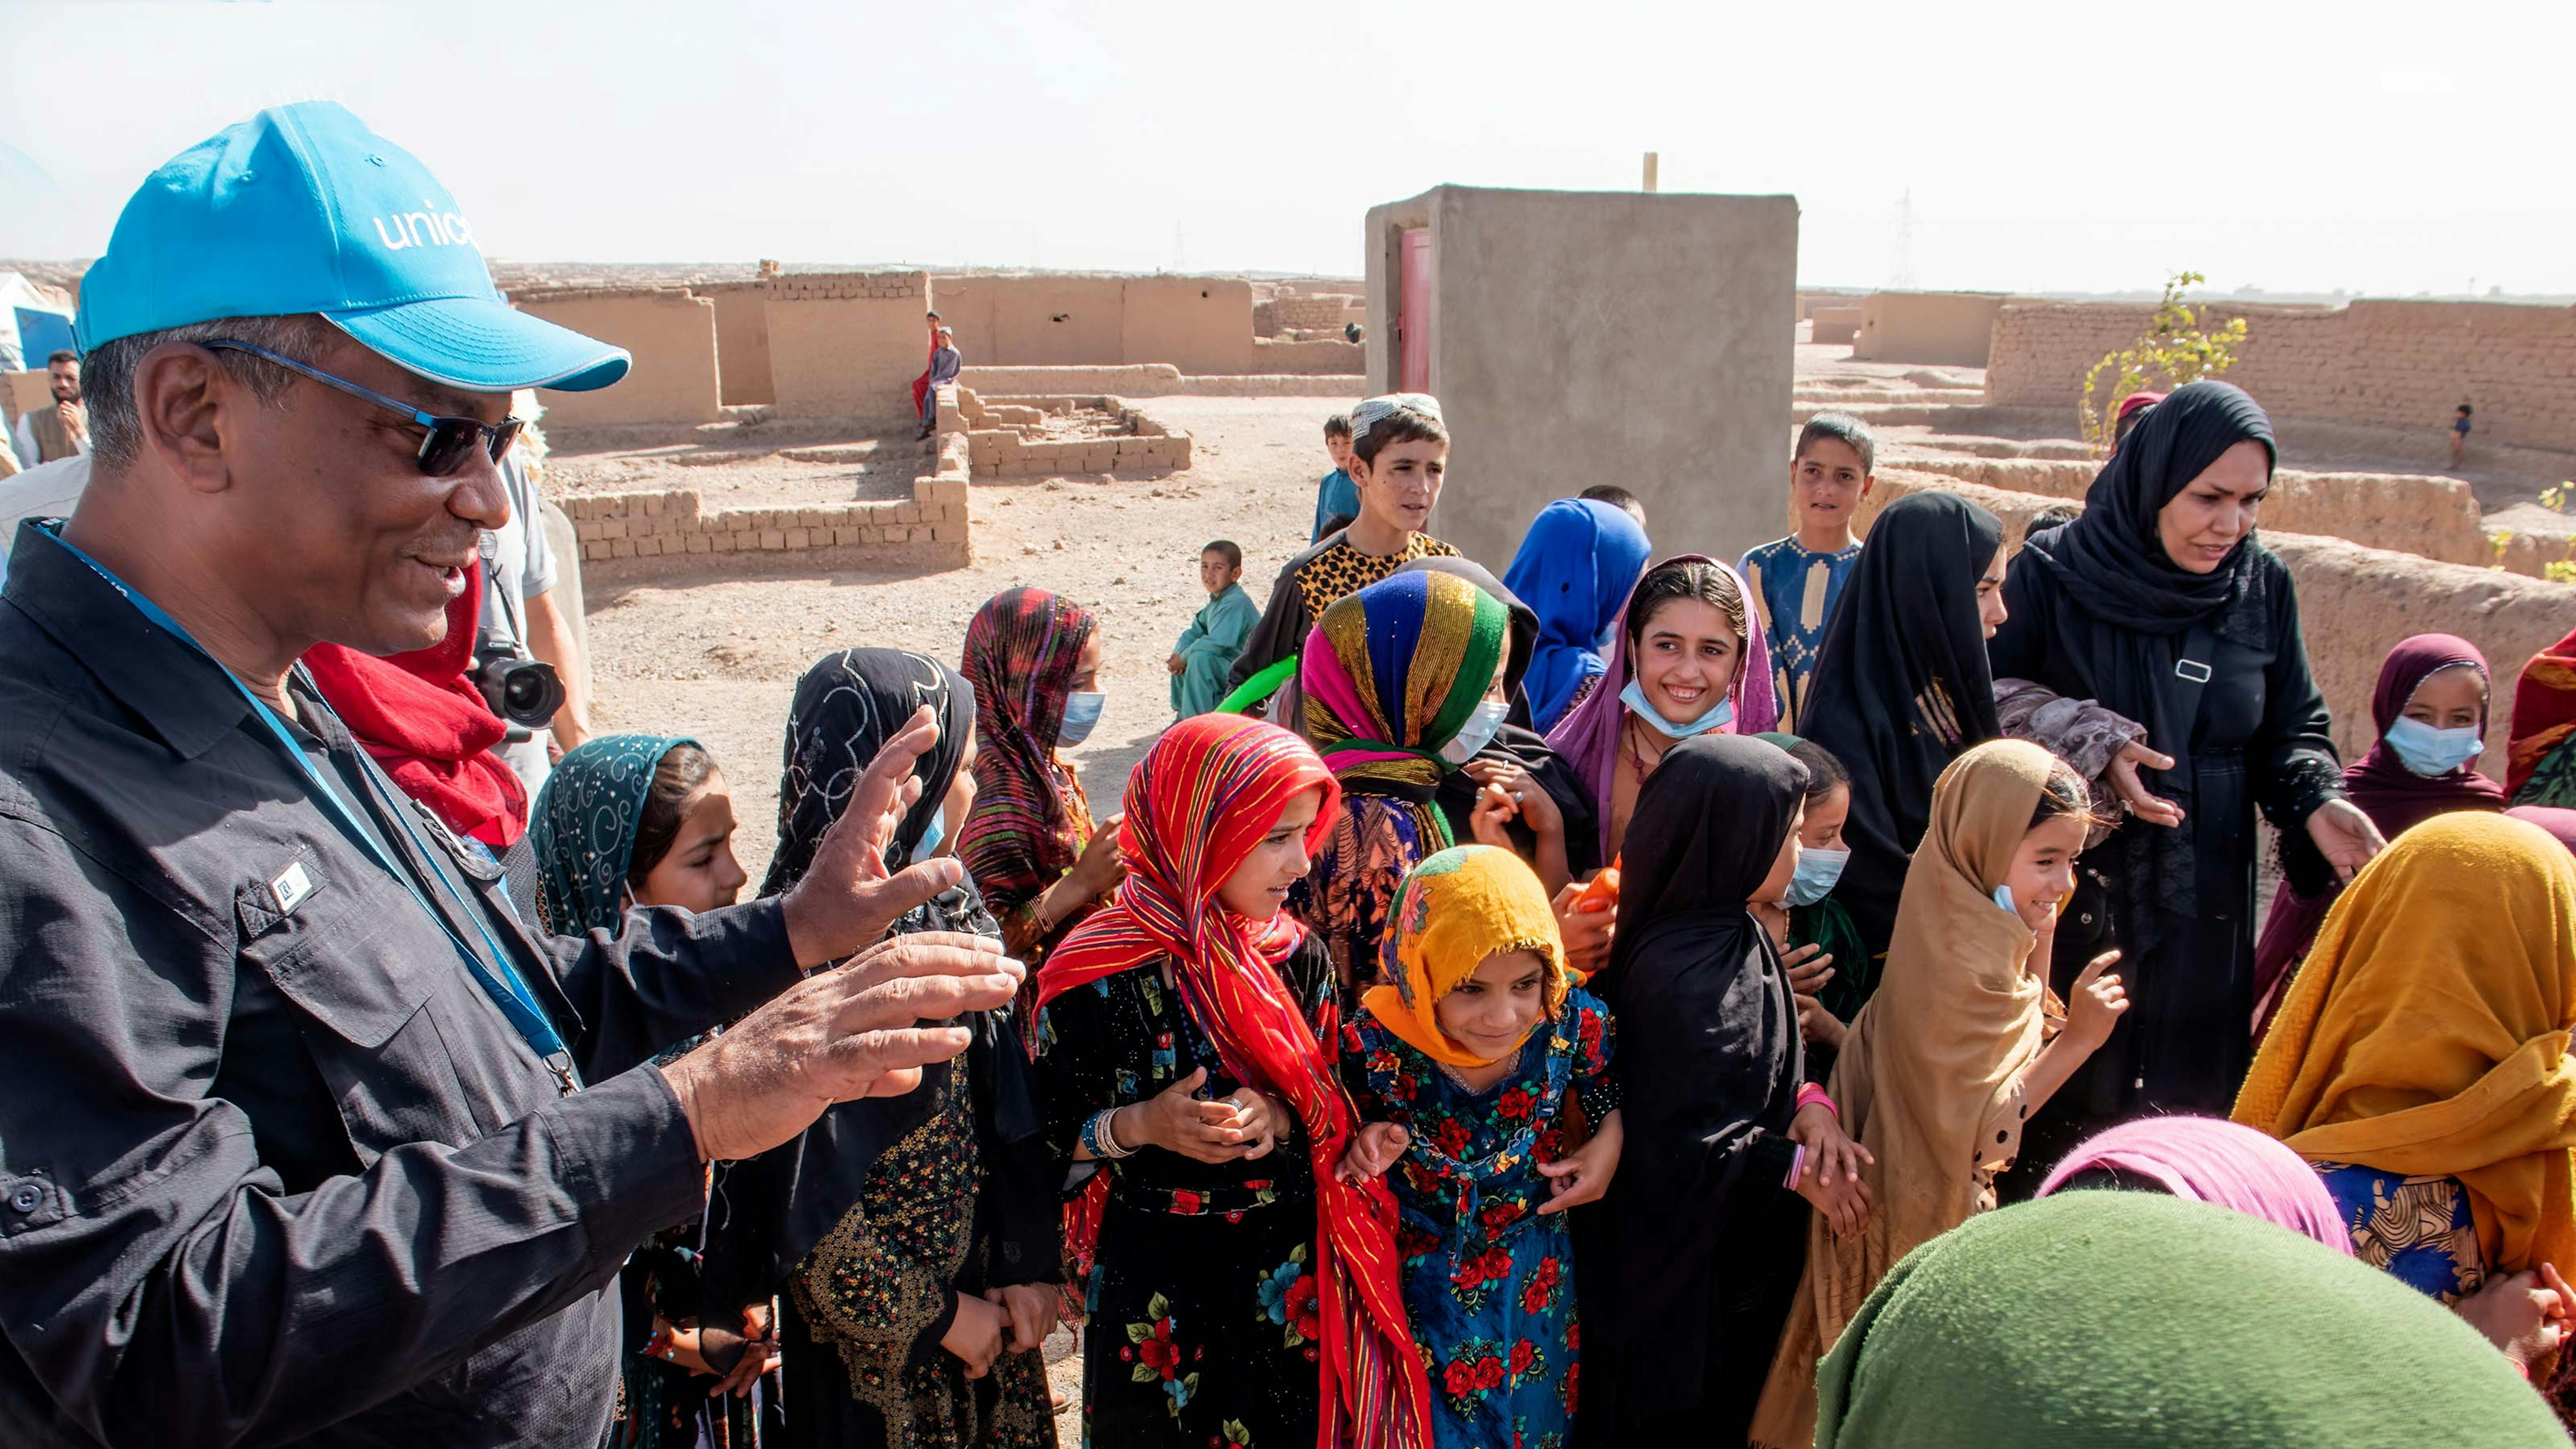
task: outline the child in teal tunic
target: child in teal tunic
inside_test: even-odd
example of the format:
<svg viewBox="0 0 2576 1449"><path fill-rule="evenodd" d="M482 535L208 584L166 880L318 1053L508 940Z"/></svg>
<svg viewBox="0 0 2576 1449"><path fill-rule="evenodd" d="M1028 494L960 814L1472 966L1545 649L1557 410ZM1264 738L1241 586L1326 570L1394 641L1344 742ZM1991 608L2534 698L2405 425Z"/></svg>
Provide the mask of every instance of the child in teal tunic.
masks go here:
<svg viewBox="0 0 2576 1449"><path fill-rule="evenodd" d="M1228 676L1260 614L1239 583L1243 568L1241 547L1229 540L1216 540L1202 550L1200 577L1211 598L1179 637L1167 666L1172 677L1170 701L1177 717L1184 718L1213 711L1226 695Z"/></svg>

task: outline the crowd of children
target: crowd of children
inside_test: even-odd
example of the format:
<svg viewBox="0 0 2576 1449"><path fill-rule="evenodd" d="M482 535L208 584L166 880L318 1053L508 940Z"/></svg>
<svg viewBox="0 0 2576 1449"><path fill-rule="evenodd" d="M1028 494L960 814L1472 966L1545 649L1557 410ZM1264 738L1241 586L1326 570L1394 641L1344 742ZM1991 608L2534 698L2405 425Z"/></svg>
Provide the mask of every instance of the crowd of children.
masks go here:
<svg viewBox="0 0 2576 1449"><path fill-rule="evenodd" d="M2107 1189L2201 1200L2178 1219L2291 1291L2389 1300L2206 1205L2281 1222L2458 1310L2405 1318L2427 1362L2521 1367L2562 1406L2576 1110L2562 1062L2576 1000L2576 856L2543 829L2501 819L2506 791L2476 771L2491 688L2485 660L2448 635L2411 638L2389 656L2370 755L2338 771L2299 652L2294 600L2246 529L2269 470L2269 431L2244 394L2204 384L2142 409L2083 515L2039 531L2009 569L2000 525L1956 496L1913 494L1855 527L1875 480L1869 429L1832 413L1804 427L1790 472L1798 532L1727 562L1652 554L1633 498L1551 502L1500 580L1421 531L1444 482L1447 424L1426 396L1375 398L1330 425L1318 534L1256 611L1229 540L1200 555L1207 603L1169 655L1174 717L1102 822L1060 754L1097 719L1103 640L1087 611L1044 589L1006 591L977 614L958 667L888 650L846 650L799 685L781 792L781 890L870 755L918 704L942 722L888 865L953 850L969 879L902 927L997 934L1035 968L1023 1004L976 1023L976 1049L907 1098L837 1107L797 1145L722 1170L711 1216L629 1271L649 1322L627 1392L648 1418L731 1351L737 1388L785 1351L795 1443L1021 1446L1051 1442L1036 1348L1061 1312L1081 1326L1085 1436L1098 1445L1910 1444L1898 1403L2018 1393L2010 1384L1929 1385L1901 1314L2023 1230L1962 1231L2032 1192L2090 1201L2006 1210L2003 1220L2161 1225L2174 1208L2104 1200ZM611 930L625 906L728 901L738 885L721 774L692 742L625 736L576 750L539 804L550 916ZM2256 806L2309 848L2254 951L2247 903ZM2138 648L2209 663L2207 695L2127 690ZM2547 1423L2418 1382L2408 1413L2460 1423ZM2208 1354L2174 1371L2237 1403L2264 1393ZM2272 592L2252 619L2219 587L2246 568ZM1998 1335L2056 1320L1978 1296ZM545 825L607 813L614 849ZM2283 1414L2326 1415L2285 1386Z"/></svg>

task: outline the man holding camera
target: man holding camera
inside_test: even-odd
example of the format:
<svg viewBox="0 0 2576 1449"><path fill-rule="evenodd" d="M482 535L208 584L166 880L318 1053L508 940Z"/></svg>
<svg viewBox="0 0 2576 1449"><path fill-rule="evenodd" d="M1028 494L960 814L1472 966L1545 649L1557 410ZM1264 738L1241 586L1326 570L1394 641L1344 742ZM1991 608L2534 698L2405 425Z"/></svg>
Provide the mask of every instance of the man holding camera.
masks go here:
<svg viewBox="0 0 2576 1449"><path fill-rule="evenodd" d="M296 662L324 641L380 656L432 646L506 504L498 466L515 440L514 387L600 388L625 374L627 354L507 308L448 191L416 160L327 102L268 109L165 164L129 202L81 297L95 475L67 524L21 524L0 604L0 1034L0 1419L12 1444L598 1445L617 1389L616 1268L646 1235L700 1211L706 1161L750 1156L791 1138L837 1102L904 1091L969 1040L942 1021L1009 1002L1023 973L977 937L883 934L900 914L959 880L948 859L887 875L881 847L920 791L911 770L937 729L925 710L868 768L806 877L783 896L717 911L637 910L616 937L540 938L519 922L498 879L394 789ZM726 1020L733 1026L664 1066L652 1055Z"/></svg>

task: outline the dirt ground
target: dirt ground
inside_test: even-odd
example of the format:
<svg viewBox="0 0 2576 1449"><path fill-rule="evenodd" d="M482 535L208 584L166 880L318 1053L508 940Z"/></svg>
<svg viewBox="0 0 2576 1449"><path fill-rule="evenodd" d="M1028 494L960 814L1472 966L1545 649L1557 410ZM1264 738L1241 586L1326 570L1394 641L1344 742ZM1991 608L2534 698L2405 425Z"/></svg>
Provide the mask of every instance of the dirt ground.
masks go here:
<svg viewBox="0 0 2576 1449"><path fill-rule="evenodd" d="M697 736L727 769L741 826L735 849L756 884L774 847L777 785L787 708L798 675L827 652L862 645L904 647L956 662L970 616L991 594L1020 583L1059 590L1094 610L1105 641L1107 712L1093 739L1070 751L1100 815L1114 810L1128 769L1171 718L1165 661L1176 637L1207 598L1196 581L1199 549L1214 538L1233 538L1246 552L1246 586L1257 602L1307 534L1318 478L1331 467L1321 442L1321 420L1348 403L1321 398L1165 398L1142 404L1150 415L1195 435L1194 468L1159 480L977 482L972 491L975 563L926 575L855 569L757 578L617 582L594 575L587 583L596 729L679 732ZM692 485L743 504L860 485L849 464L780 460L679 464L679 456L730 451L725 445L582 438L565 434L548 463L548 486L570 492ZM884 457L909 440L878 439Z"/></svg>

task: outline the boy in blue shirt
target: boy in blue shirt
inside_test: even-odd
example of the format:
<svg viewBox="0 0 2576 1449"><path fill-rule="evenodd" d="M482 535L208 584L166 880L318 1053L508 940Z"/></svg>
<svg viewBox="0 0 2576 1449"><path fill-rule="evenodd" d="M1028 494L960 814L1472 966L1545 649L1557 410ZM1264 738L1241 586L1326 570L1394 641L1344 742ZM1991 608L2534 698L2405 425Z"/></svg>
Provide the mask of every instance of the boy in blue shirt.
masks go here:
<svg viewBox="0 0 2576 1449"><path fill-rule="evenodd" d="M1751 550L1738 567L1753 597L1771 652L1783 731L1796 732L1804 696L1829 617L1862 547L1851 527L1851 519L1874 485L1874 437L1865 424L1847 413L1826 412L1813 416L1801 430L1792 464L1791 493L1799 528L1795 534Z"/></svg>
<svg viewBox="0 0 2576 1449"><path fill-rule="evenodd" d="M1335 413L1324 422L1325 443L1335 467L1320 480L1314 523L1309 542L1316 542L1356 516L1359 510L1358 490L1347 469L1352 449L1352 427L1347 414Z"/></svg>

